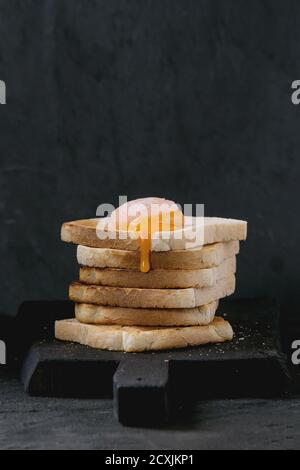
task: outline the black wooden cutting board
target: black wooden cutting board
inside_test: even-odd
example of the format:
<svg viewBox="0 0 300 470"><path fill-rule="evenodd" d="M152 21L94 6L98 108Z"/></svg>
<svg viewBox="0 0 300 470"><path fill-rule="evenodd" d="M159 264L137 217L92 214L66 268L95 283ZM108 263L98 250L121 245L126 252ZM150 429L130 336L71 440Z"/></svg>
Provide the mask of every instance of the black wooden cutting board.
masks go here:
<svg viewBox="0 0 300 470"><path fill-rule="evenodd" d="M56 319L73 317L73 305L68 302L26 302L21 306L18 318L22 355L31 341L35 341L25 358L22 368L22 378L26 392L35 395L73 397L113 397L117 417L123 424L156 424L167 421L174 410L180 405L202 399L232 397L269 397L283 394L287 390L288 376L285 357L281 350L279 332L279 309L275 302L264 300L229 300L222 302L219 313L230 321L235 331L235 337L232 342L218 345L211 345L173 351L141 353L125 353L96 350L82 345L57 341L53 339L53 324Z"/></svg>

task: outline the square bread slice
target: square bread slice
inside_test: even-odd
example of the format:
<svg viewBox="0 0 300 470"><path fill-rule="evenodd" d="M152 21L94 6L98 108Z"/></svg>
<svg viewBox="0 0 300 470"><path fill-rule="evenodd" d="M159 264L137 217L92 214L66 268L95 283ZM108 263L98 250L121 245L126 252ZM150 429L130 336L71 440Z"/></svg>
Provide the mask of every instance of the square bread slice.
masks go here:
<svg viewBox="0 0 300 470"><path fill-rule="evenodd" d="M247 222L239 220L219 218L207 217L197 219L192 217L186 217L187 225L182 229L173 231L168 233L164 232L153 234L152 245L151 250L160 252L193 248L218 242L224 242L236 240L245 240L247 236ZM139 250L139 240L129 237L127 232L108 232L107 228L108 218L102 219L93 219L81 220L64 223L61 230L61 239L66 242L92 247L107 248L125 250ZM195 233L197 233L197 240L194 240ZM197 222L197 228L194 227Z"/></svg>
<svg viewBox="0 0 300 470"><path fill-rule="evenodd" d="M75 317L80 323L102 325L140 326L201 326L210 324L213 320L218 306L218 300L207 305L191 309L140 309L116 307L93 305L95 304L75 304Z"/></svg>
<svg viewBox="0 0 300 470"><path fill-rule="evenodd" d="M151 252L151 270L160 269L184 270L191 269L204 269L219 266L222 262L231 257L238 255L240 246L239 240L212 244L192 249L184 250L175 250L163 252ZM140 270L140 254L139 250L135 251L129 250L119 250L107 248L96 248L80 245L77 248L77 260L80 265L88 267L101 268L111 268L133 270Z"/></svg>
<svg viewBox="0 0 300 470"><path fill-rule="evenodd" d="M90 285L75 282L70 285L69 294L69 298L76 303L90 303L94 304L130 308L194 308L200 306L205 305L227 296L233 294L235 290L235 274L220 280L212 287L177 289L149 289L133 288L113 287Z"/></svg>
<svg viewBox="0 0 300 470"><path fill-rule="evenodd" d="M117 351L132 352L154 351L168 349L182 348L207 344L210 343L219 343L231 340L233 337L233 330L229 323L221 318L216 317L212 323L206 326L199 326L168 328L152 327L132 327L92 325L83 324L74 319L57 321L55 325L55 335L56 339L65 341L76 342L93 348Z"/></svg>
<svg viewBox="0 0 300 470"><path fill-rule="evenodd" d="M205 287L214 286L220 280L227 277L236 272L236 257L230 257L217 267L205 269L191 270L151 270L147 273L143 273L139 271L116 269L106 269L83 267L80 268L80 283L116 287L130 287L159 289L174 288Z"/></svg>

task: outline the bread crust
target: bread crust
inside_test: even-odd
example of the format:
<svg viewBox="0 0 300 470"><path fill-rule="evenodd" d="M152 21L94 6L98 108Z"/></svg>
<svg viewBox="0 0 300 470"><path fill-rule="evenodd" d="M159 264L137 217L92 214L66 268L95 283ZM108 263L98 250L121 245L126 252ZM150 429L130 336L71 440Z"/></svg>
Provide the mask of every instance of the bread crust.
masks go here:
<svg viewBox="0 0 300 470"><path fill-rule="evenodd" d="M100 325L110 325L133 326L200 326L207 325L213 321L218 305L218 300L207 305L191 309L142 309L102 306L90 304L75 304L75 317L80 323Z"/></svg>
<svg viewBox="0 0 300 470"><path fill-rule="evenodd" d="M174 250L163 252L151 252L151 270L159 269L170 270L192 270L205 269L219 266L222 263L229 258L238 255L239 251L239 241L231 241L227 242L222 242L203 246L203 247L185 250ZM96 248L80 245L77 248L77 260L80 265L93 268L111 268L116 269L139 270L140 264L140 254L139 250L135 251L129 250L119 250L107 248Z"/></svg>
<svg viewBox="0 0 300 470"><path fill-rule="evenodd" d="M217 300L232 294L235 289L235 275L232 275L217 282L215 286L199 288L173 289L151 289L131 288L113 287L90 285L75 282L70 285L69 294L70 299L76 303L88 303L102 305L130 308L193 308L210 303Z"/></svg>
<svg viewBox="0 0 300 470"><path fill-rule="evenodd" d="M210 343L221 343L226 341L230 341L233 337L233 332L232 328L228 322L221 318L216 317L212 323L206 326L199 326L168 328L150 327L133 327L89 325L80 323L75 319L69 320L57 321L55 325L55 336L58 340L76 342L93 348L129 352L157 351L158 350L183 348L202 345Z"/></svg>
<svg viewBox="0 0 300 470"><path fill-rule="evenodd" d="M236 272L236 257L232 257L223 262L220 266L212 268L195 270L151 270L147 273L132 270L91 268L83 266L80 269L80 282L86 284L90 284L117 287L131 287L159 289L174 288L207 287L215 285L220 280Z"/></svg>
<svg viewBox="0 0 300 470"><path fill-rule="evenodd" d="M105 229L105 219L87 219L63 223L61 231L61 239L66 242L92 247L106 248L135 251L139 249L139 240L128 237L125 239L118 238L114 239L101 237L108 233ZM247 235L247 222L239 220L204 217L204 225L203 236L199 242L198 246L235 240L245 240ZM171 232L169 239L163 239L160 237L152 241L152 251L159 251L159 252L189 248L190 241L189 236L190 232L190 228L188 227L182 231L182 237L177 238L175 232ZM103 225L103 229L97 229L99 221Z"/></svg>

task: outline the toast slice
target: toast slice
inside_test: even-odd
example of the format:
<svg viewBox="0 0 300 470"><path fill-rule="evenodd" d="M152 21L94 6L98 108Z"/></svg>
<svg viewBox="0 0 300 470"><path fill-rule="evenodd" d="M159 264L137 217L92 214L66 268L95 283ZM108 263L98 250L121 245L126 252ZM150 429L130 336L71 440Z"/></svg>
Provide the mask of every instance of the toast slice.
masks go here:
<svg viewBox="0 0 300 470"><path fill-rule="evenodd" d="M116 269L106 269L83 267L80 268L80 283L116 287L132 287L157 289L176 288L203 287L215 285L218 281L236 272L236 257L232 257L223 262L220 266L214 268L194 270L151 270L147 273L143 273L139 271Z"/></svg>
<svg viewBox="0 0 300 470"><path fill-rule="evenodd" d="M108 218L102 219L93 219L81 220L64 223L61 230L61 238L63 241L91 247L107 248L125 250L139 250L139 240L128 237L126 232L108 232L107 228ZM199 241L194 241L193 247L222 242L236 240L245 240L247 235L247 222L239 220L207 217L197 219L197 230ZM196 218L186 216L187 224L184 229L177 230L170 232L166 238L166 232L153 234L151 251L165 251L185 249L191 247L191 236L195 231Z"/></svg>
<svg viewBox="0 0 300 470"><path fill-rule="evenodd" d="M219 266L222 262L231 257L238 255L239 251L239 241L231 241L212 244L198 248L183 250L174 250L163 252L151 252L151 270L157 269L174 270L178 269L185 270L204 269ZM77 249L77 259L79 264L83 266L95 268L108 268L134 270L139 270L140 266L140 252L129 250L119 250L107 248L95 248L79 245Z"/></svg>
<svg viewBox="0 0 300 470"><path fill-rule="evenodd" d="M202 326L210 324L213 320L218 306L218 300L207 305L191 309L141 309L101 306L90 304L75 304L75 314L76 318L80 323L102 325L140 326Z"/></svg>
<svg viewBox="0 0 300 470"><path fill-rule="evenodd" d="M93 348L129 352L138 352L182 348L207 344L210 343L219 343L231 340L233 337L233 331L229 323L221 318L216 317L210 325L205 326L179 327L174 328L144 327L133 327L89 325L83 324L74 319L69 320L57 321L55 325L55 337L60 340L67 341L76 342Z"/></svg>
<svg viewBox="0 0 300 470"><path fill-rule="evenodd" d="M76 303L89 303L101 305L114 306L129 308L193 308L207 304L232 294L235 290L235 275L232 275L219 281L212 287L177 289L151 289L129 288L88 285L75 282L70 285L69 294L70 299Z"/></svg>

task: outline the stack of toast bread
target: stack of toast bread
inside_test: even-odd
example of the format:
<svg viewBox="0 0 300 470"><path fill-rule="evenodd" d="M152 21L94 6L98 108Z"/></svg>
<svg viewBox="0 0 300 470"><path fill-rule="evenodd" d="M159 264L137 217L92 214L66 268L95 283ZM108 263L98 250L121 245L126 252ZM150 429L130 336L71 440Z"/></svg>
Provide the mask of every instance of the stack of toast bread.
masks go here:
<svg viewBox="0 0 300 470"><path fill-rule="evenodd" d="M219 300L234 293L235 287L236 261L240 246L240 241L246 239L247 231L247 223L239 220L204 217L203 222L203 245L185 249L181 241L171 239L153 243L150 249L150 268L148 272L141 272L140 267L141 250L138 239L105 238L99 235L99 219L82 220L66 223L62 227L61 237L63 241L77 244L77 259L80 266L79 281L70 284L69 297L75 304L75 318L56 322L55 329L56 338L60 340L76 342L95 348L129 352L169 349L228 341L233 338L233 331L230 324L221 317L215 316L219 304Z"/></svg>

